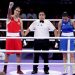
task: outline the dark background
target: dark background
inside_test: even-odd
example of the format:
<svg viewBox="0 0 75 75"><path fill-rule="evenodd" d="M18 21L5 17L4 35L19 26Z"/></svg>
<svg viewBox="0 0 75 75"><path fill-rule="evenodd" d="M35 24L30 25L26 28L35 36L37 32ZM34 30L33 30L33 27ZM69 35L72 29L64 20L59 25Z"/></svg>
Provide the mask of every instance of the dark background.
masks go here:
<svg viewBox="0 0 75 75"><path fill-rule="evenodd" d="M26 14L30 8L33 8L35 13L37 13L37 15L40 10L44 10L46 12L47 18L53 18L53 16L59 16L59 19L63 11L68 11L69 15L73 17L73 16L75 13L75 0L1 0L0 5L0 10L1 8L0 12L0 16L2 17L6 17L8 6L10 1L13 1L15 4L14 8L16 6L20 6Z"/></svg>

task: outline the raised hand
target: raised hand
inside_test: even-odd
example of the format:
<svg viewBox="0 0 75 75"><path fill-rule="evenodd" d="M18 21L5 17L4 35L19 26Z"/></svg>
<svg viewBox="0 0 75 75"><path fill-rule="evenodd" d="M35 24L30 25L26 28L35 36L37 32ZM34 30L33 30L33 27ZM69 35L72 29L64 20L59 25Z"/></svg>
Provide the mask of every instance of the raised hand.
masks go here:
<svg viewBox="0 0 75 75"><path fill-rule="evenodd" d="M14 2L10 2L9 5L10 10L14 5Z"/></svg>

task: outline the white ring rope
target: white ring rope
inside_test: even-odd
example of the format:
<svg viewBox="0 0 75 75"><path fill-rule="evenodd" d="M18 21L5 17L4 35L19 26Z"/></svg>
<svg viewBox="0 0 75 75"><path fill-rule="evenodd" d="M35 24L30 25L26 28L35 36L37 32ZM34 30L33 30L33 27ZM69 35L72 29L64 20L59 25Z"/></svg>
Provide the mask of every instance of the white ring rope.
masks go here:
<svg viewBox="0 0 75 75"><path fill-rule="evenodd" d="M34 21L38 19L36 19L22 19L22 21ZM61 21L61 19L48 19L46 20L55 21ZM1 18L0 21L6 21L8 19L5 19ZM75 21L75 19L72 19L70 20Z"/></svg>
<svg viewBox="0 0 75 75"><path fill-rule="evenodd" d="M0 31L8 31L5 29L0 29ZM54 32L52 30L49 30L50 33L51 31ZM36 30L31 30L34 32ZM27 30L22 30L25 31ZM74 29L73 31L75 31Z"/></svg>
<svg viewBox="0 0 75 75"><path fill-rule="evenodd" d="M64 65L65 64L69 66L70 65L75 65L75 63L0 63L1 66L2 64L5 65L3 64L10 65L10 64L17 65Z"/></svg>
<svg viewBox="0 0 75 75"><path fill-rule="evenodd" d="M36 19L22 19L22 21L34 21L38 19ZM48 19L46 20L55 21L60 21L62 19ZM6 21L8 19L2 19L4 18L0 19L0 21ZM74 20L74 19L73 18L73 20Z"/></svg>
<svg viewBox="0 0 75 75"><path fill-rule="evenodd" d="M49 50L43 51L45 50L32 50L28 49L18 50L9 50L1 49L0 52L18 52L31 53L75 53L75 51L66 51L54 50Z"/></svg>
<svg viewBox="0 0 75 75"><path fill-rule="evenodd" d="M0 37L0 39L75 39L75 37Z"/></svg>

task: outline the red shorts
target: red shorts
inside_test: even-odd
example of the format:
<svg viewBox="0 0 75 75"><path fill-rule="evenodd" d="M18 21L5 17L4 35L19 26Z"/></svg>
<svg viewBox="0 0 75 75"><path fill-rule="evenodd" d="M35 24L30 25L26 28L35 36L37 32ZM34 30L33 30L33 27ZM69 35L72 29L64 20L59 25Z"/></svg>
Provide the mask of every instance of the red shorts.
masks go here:
<svg viewBox="0 0 75 75"><path fill-rule="evenodd" d="M22 50L22 43L21 39L6 39L6 50L10 50L8 51L13 50ZM20 54L22 52L6 52L6 54L12 54L17 53L15 54Z"/></svg>

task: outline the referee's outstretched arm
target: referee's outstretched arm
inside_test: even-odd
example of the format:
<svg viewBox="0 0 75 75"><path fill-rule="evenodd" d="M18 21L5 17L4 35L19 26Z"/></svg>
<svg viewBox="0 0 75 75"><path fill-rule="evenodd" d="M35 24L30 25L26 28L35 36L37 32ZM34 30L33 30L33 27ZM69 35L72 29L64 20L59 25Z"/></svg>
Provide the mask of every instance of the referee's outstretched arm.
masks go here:
<svg viewBox="0 0 75 75"><path fill-rule="evenodd" d="M25 33L25 36L27 36L27 35L30 31L30 29L28 28Z"/></svg>

